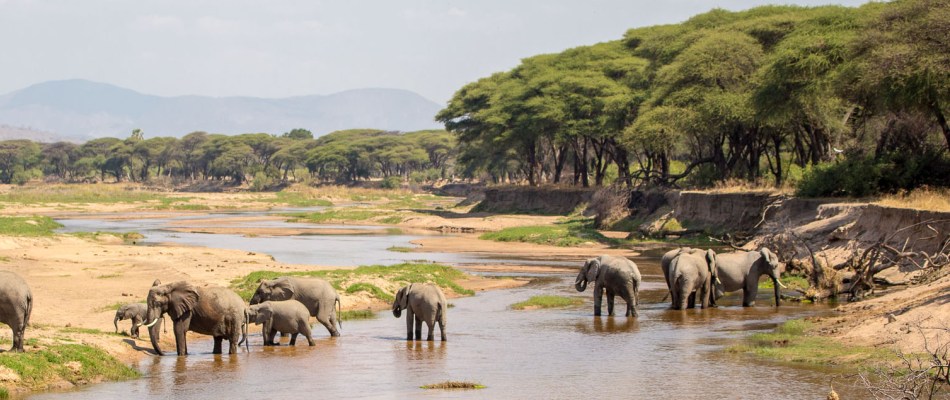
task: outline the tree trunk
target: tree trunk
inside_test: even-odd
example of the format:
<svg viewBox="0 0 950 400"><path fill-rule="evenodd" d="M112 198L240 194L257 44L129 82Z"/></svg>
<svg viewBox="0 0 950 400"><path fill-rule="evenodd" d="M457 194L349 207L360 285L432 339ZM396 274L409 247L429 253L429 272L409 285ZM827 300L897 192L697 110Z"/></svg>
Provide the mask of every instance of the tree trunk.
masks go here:
<svg viewBox="0 0 950 400"><path fill-rule="evenodd" d="M941 128L944 135L947 146L948 151L950 151L950 126L948 126L947 120L940 107L939 103L936 100L931 103L931 108Z"/></svg>

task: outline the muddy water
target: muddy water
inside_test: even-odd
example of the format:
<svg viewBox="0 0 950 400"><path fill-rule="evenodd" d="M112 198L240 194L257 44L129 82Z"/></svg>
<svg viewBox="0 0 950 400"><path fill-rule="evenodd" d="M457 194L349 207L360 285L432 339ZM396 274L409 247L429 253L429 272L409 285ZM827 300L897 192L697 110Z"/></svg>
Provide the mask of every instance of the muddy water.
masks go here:
<svg viewBox="0 0 950 400"><path fill-rule="evenodd" d="M772 307L724 307L717 310L674 312L661 303L644 304L639 320L623 317L591 317L591 303L577 309L513 311L507 306L540 293L574 294L570 277L563 277L518 289L480 293L474 297L451 300L455 307L448 310L448 342L406 342L404 319L394 319L390 313L380 313L376 320L344 322L343 337L332 339L317 329L316 347L262 347L259 332L251 337L251 351L233 355L210 355L210 341L199 340L189 347L195 353L187 357L147 357L138 366L147 377L134 381L96 385L81 391L35 396L42 399L67 398L125 399L146 396L178 399L303 397L354 398L579 398L593 395L611 398L675 398L786 399L825 398L829 378L822 371L762 363L720 352L721 348L739 336L767 328L789 318L816 313L816 309L787 306L777 311ZM425 391L418 386L448 380L475 380L488 388L472 391ZM839 380L834 387L845 396L849 390ZM648 293L648 299L661 296L658 291ZM653 282L650 289L662 284Z"/></svg>
<svg viewBox="0 0 950 400"><path fill-rule="evenodd" d="M636 259L645 277L640 317L636 319L621 317L593 317L590 292L579 294L573 289L573 275L550 274L525 287L508 290L481 292L477 296L450 300L454 307L448 310L448 342L406 342L404 321L385 311L372 320L344 322L341 338L330 338L322 328L315 329L316 347L307 347L304 340L295 347L263 347L258 326L253 326L250 351L241 350L237 355L211 355L211 340L201 339L190 341L191 356L147 356L136 366L145 376L140 380L96 385L77 391L33 396L40 399L75 398L122 399L138 397L188 399L227 398L341 398L579 398L596 396L610 398L672 398L787 399L824 398L828 390L829 370L758 361L726 353L721 350L751 332L767 330L788 319L825 312L822 308L785 305L778 309L766 306L770 301L764 293L759 307L741 308L737 296L726 297L717 310L670 311L662 300L665 288L658 267L658 253ZM508 306L540 293L584 297L585 305L570 309L515 311ZM418 386L449 380L470 380L485 385L486 389L463 391L426 391ZM861 398L865 394L838 378L834 388L845 398Z"/></svg>

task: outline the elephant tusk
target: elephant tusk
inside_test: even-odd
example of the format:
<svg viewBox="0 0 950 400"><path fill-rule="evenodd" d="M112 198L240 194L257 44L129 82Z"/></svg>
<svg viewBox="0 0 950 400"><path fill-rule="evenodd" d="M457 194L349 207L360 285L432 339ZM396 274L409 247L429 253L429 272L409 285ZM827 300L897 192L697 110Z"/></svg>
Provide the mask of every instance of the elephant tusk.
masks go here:
<svg viewBox="0 0 950 400"><path fill-rule="evenodd" d="M781 288L786 289L787 289L787 286L786 286L782 283L780 279L776 279L776 281Z"/></svg>
<svg viewBox="0 0 950 400"><path fill-rule="evenodd" d="M715 282L716 284L721 285L722 285L722 283L718 276L717 275Z"/></svg>
<svg viewBox="0 0 950 400"><path fill-rule="evenodd" d="M158 322L159 318L156 318L150 323L142 326L148 328L149 328L156 324Z"/></svg>

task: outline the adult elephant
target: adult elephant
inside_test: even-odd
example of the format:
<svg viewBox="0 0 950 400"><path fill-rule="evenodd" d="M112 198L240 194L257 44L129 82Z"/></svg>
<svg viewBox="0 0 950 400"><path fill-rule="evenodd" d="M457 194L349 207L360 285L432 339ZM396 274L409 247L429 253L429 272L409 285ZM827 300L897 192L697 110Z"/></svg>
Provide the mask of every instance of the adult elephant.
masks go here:
<svg viewBox="0 0 950 400"><path fill-rule="evenodd" d="M720 282L716 286L715 298L719 298L726 292L743 290L743 307L754 306L758 288L759 277L766 275L773 280L775 303L776 307L780 305L780 298L779 287L785 288L780 279L780 274L785 270L779 262L778 257L767 248L763 248L758 251L742 251L717 255L717 271Z"/></svg>
<svg viewBox="0 0 950 400"><path fill-rule="evenodd" d="M284 276L269 280L262 280L250 301L251 306L266 301L272 301L297 300L306 306L311 316L315 317L328 331L332 337L340 336L337 325L342 329L342 324L338 319L335 307L340 308L340 298L336 291L329 282L316 278L307 278Z"/></svg>
<svg viewBox="0 0 950 400"><path fill-rule="evenodd" d="M713 250L685 249L677 253L670 262L669 271L669 284L673 309L680 310L694 307L698 302L703 309L709 307L710 301L713 296L714 284L717 280L717 259L716 254Z"/></svg>
<svg viewBox="0 0 950 400"><path fill-rule="evenodd" d="M414 283L400 289L396 294L392 307L393 315L398 319L401 315L401 311L406 309L407 340L413 340L413 321L415 325L415 340L421 340L421 326L424 321L428 329L427 341L434 341L434 325L438 323L442 341L446 341L446 334L445 330L447 302L443 292L437 285L429 283Z"/></svg>
<svg viewBox="0 0 950 400"><path fill-rule="evenodd" d="M584 292L589 282L594 282L594 315L600 317L603 294L606 290L609 316L614 316L614 302L615 296L619 295L626 301L627 305L625 316L637 317L638 296L641 279L641 275L635 263L623 257L618 257L604 255L587 260L579 272L575 281L575 287L578 292Z"/></svg>
<svg viewBox="0 0 950 400"><path fill-rule="evenodd" d="M188 354L187 348L186 333L190 331L210 335L214 338L213 354L222 354L222 340L227 339L229 343L229 353L234 354L237 350L237 345L242 336L246 334L245 313L246 306L243 300L231 290L220 287L197 287L186 281L176 282L162 285L157 280L150 289L147 299L147 317L151 322L145 326L149 328L150 340L157 355L163 355L159 345L160 334L157 322L167 313L171 318L176 341L177 355L182 356Z"/></svg>
<svg viewBox="0 0 950 400"><path fill-rule="evenodd" d="M18 275L9 271L0 271L0 322L9 325L12 330L13 343L11 351L16 352L24 352L23 344L25 331L30 319L33 305L33 299L31 291L26 282Z"/></svg>

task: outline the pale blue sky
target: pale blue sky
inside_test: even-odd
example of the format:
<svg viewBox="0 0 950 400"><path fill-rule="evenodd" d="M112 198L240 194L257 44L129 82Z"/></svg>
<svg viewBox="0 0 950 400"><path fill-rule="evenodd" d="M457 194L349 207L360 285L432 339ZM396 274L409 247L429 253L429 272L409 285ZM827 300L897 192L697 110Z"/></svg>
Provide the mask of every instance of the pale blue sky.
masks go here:
<svg viewBox="0 0 950 400"><path fill-rule="evenodd" d="M775 2L764 1L616 0L553 1L549 0L371 0L330 1L170 0L0 0L0 94L47 80L79 78L115 84L149 94L280 97L311 94L326 94L354 88L381 87L409 89L442 104L463 84L516 65L524 57L620 38L628 28L678 22L716 7L738 10ZM838 4L852 6L863 4L863 0L794 0L780 3L806 5Z"/></svg>

